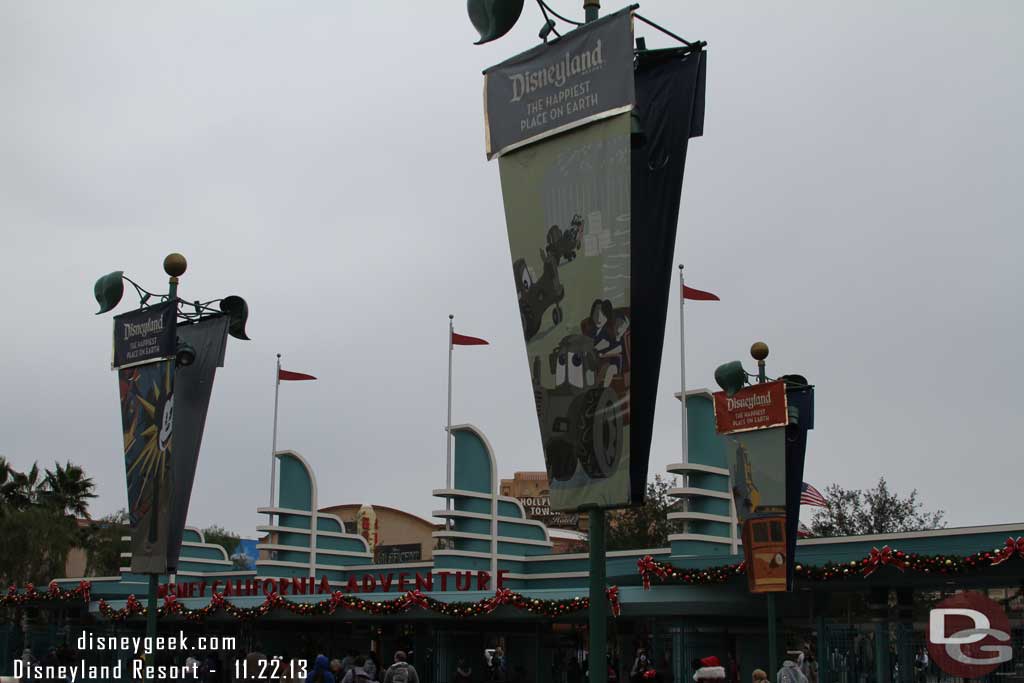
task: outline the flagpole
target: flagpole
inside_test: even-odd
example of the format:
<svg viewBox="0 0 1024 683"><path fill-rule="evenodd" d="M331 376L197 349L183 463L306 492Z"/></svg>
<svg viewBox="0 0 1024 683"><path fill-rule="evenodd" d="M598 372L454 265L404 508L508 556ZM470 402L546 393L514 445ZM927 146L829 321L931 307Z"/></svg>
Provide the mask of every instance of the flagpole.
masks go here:
<svg viewBox="0 0 1024 683"><path fill-rule="evenodd" d="M680 348L681 426L682 462L685 466L688 462L688 432L686 398L685 359L685 339L684 316L685 295L684 285L683 264L678 265L679 272L680 322ZM689 473L683 473L683 487L689 487ZM683 510L689 510L689 499L683 499ZM688 531L687 522L683 521L683 532Z"/></svg>
<svg viewBox="0 0 1024 683"><path fill-rule="evenodd" d="M281 354L277 354L275 377L275 394L271 462L270 503L272 509L275 505L276 473L276 453L278 414L278 407L280 380L280 372L281 366L280 362ZM271 524L274 518L271 513L270 517Z"/></svg>
<svg viewBox="0 0 1024 683"><path fill-rule="evenodd" d="M446 488L450 489L452 486L452 458L451 435L452 390L453 339L453 320L454 316L450 313L449 318L449 347L448 370L448 391L446 441ZM451 510L451 497L446 495L446 510Z"/></svg>
<svg viewBox="0 0 1024 683"><path fill-rule="evenodd" d="M682 461L686 465L688 462L688 432L686 402L685 356L685 339L684 316L685 295L684 284L683 265L679 263L680 299L680 351L681 401L682 409L681 413Z"/></svg>

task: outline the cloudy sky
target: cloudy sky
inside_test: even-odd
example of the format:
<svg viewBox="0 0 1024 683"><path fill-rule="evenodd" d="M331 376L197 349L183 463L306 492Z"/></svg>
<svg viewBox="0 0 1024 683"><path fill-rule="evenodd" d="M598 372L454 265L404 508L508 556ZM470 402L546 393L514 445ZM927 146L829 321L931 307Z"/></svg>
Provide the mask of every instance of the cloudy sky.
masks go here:
<svg viewBox="0 0 1024 683"><path fill-rule="evenodd" d="M508 38L477 48L462 2L410 1L64 2L0 1L0 246L5 294L0 352L0 451L17 467L69 459L84 466L99 485L95 516L126 506L115 376L109 371L110 316L93 316L92 284L100 274L120 268L153 290L165 287L161 259L178 250L190 260L180 293L187 300L239 293L251 304L250 343L232 340L214 391L189 520L252 534L268 499L275 352L287 369L315 373L320 381L282 385L279 446L303 453L318 473L322 502L374 502L426 515L440 505L429 490L443 485L447 315L455 314L457 331L488 338L492 346L456 349L454 418L483 428L496 449L501 474L544 468L510 267L496 162L483 159L481 69L533 44L543 19L532 5ZM640 12L688 37L710 42L705 136L690 145L676 253L692 285L720 293L722 302L687 307L688 386L712 386L715 365L746 354L758 338L770 344L769 373L801 372L817 385L817 423L810 437L805 480L817 485L869 486L883 473L897 491L918 488L927 507L945 509L951 525L1019 521L1018 343L1024 331L1021 218L1024 97L1023 4L1012 2L702 2L645 0ZM671 306L652 453L652 473L679 459L678 309ZM579 16L579 0L554 0L557 10ZM651 47L672 41L640 26Z"/></svg>

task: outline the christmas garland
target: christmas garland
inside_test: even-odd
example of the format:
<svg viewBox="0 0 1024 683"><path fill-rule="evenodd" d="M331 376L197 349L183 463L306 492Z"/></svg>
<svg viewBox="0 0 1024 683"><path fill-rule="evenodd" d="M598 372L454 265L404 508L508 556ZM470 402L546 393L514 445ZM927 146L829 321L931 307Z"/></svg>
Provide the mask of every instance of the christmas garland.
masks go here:
<svg viewBox="0 0 1024 683"><path fill-rule="evenodd" d="M330 598L316 603L293 602L275 592L266 597L262 604L248 608L238 607L219 593L214 593L211 602L204 607L194 609L186 607L173 593L166 596L162 607L158 608L158 616L177 615L199 623L219 609L238 620L251 620L265 615L275 609L284 609L296 615L309 616L329 615L340 609L356 611L375 616L402 614L414 608L427 609L447 617L464 618L488 615L500 606L508 606L537 615L553 618L589 609L589 598L579 597L563 600L543 600L524 596L507 589L499 589L494 596L474 603L466 602L448 603L437 600L416 590L390 600L382 601L363 600L340 591L332 593ZM147 610L134 595L129 595L124 608L114 610L102 598L99 602L99 611L104 617L116 621L123 621L133 616L146 614ZM620 610L618 587L607 588L606 593L613 615L618 617Z"/></svg>
<svg viewBox="0 0 1024 683"><path fill-rule="evenodd" d="M9 586L6 595L0 595L0 607L25 605L29 603L81 601L87 604L90 600L91 586L90 581L82 580L76 588L69 590L61 589L55 581L51 581L46 592L39 592L32 583L26 584L25 592L19 592L17 587L13 585Z"/></svg>
<svg viewBox="0 0 1024 683"><path fill-rule="evenodd" d="M869 555L861 559L843 563L830 562L822 566L798 564L794 567L795 578L816 581L844 580L854 576L870 577L880 566L892 566L902 572L906 571L927 574L955 575L998 565L1016 556L1024 559L1024 537L1007 539L1003 547L974 553L966 556L948 555L925 555L895 550L886 545L880 550L873 546ZM690 584L707 584L724 583L736 576L746 574L745 562L700 569L680 569L669 564L656 561L649 555L637 561L644 589L649 589L652 575L663 581L672 580Z"/></svg>

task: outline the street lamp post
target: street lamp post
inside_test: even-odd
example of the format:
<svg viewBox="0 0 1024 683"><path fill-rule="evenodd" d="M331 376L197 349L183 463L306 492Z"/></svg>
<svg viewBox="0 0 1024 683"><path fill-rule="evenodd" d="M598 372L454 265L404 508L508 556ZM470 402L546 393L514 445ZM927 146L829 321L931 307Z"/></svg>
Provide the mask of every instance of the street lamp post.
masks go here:
<svg viewBox="0 0 1024 683"><path fill-rule="evenodd" d="M769 664L769 673L778 671L777 609L775 592L768 592L766 595L767 605ZM769 354L769 346L760 340L752 345L750 351L751 356L757 363L758 368L757 381L760 385L767 381L765 360Z"/></svg>
<svg viewBox="0 0 1024 683"><path fill-rule="evenodd" d="M215 369L223 363L223 341L228 335L244 340L249 307L241 297L230 296L205 302L184 302L178 298L179 279L188 267L184 255L173 253L164 258L163 267L170 280L167 295L147 291L118 270L99 278L93 290L102 315L116 307L124 294L124 281L133 286L139 298L139 308L115 318L114 355L112 367L120 373L126 471L133 522L132 571L149 576L146 616L146 634L153 643L157 633L159 577L176 569L182 531ZM191 366L198 365L176 378L176 369ZM175 401L176 387L183 388L184 396ZM160 381L153 382L152 370L157 369ZM146 663L152 665L155 653L146 656Z"/></svg>
<svg viewBox="0 0 1024 683"><path fill-rule="evenodd" d="M184 256L179 253L172 253L165 258L163 263L164 271L169 277L168 301L176 302L179 279L187 269L187 261ZM157 633L157 607L159 587L159 573L150 573L149 578L147 609L147 634L150 643L154 643ZM157 476L153 479L150 522L148 533L150 543L156 544L159 535L158 522L160 503L160 489L161 477ZM147 659L147 664L152 665L155 659L155 649ZM172 363L171 368L172 375L174 366Z"/></svg>

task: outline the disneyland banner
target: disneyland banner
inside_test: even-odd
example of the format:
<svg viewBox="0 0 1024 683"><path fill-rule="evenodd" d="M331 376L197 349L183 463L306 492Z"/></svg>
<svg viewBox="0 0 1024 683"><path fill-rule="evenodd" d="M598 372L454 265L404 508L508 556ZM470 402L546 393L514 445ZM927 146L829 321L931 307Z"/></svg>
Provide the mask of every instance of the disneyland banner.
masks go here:
<svg viewBox="0 0 1024 683"><path fill-rule="evenodd" d="M174 424L174 359L119 369L118 374L129 512L131 528L132 571L138 573L164 573L167 567L168 525L172 498L171 477L172 432Z"/></svg>
<svg viewBox="0 0 1024 683"><path fill-rule="evenodd" d="M634 94L633 84L632 13L626 9L591 23L485 70L485 112L486 152L489 159L535 141L587 123L628 111L632 107Z"/></svg>
<svg viewBox="0 0 1024 683"><path fill-rule="evenodd" d="M704 52L668 51L656 59L640 62L634 77L632 50L623 55L630 65L622 77L635 96L637 109L591 120L500 156L499 165L513 273L550 488L551 511L576 511L591 507L615 508L642 503L644 498L687 139L703 132ZM637 136L635 124L647 132Z"/></svg>
<svg viewBox="0 0 1024 683"><path fill-rule="evenodd" d="M174 355L175 345L175 308L170 301L157 305L125 313L114 317L113 350L113 370L166 359Z"/></svg>

